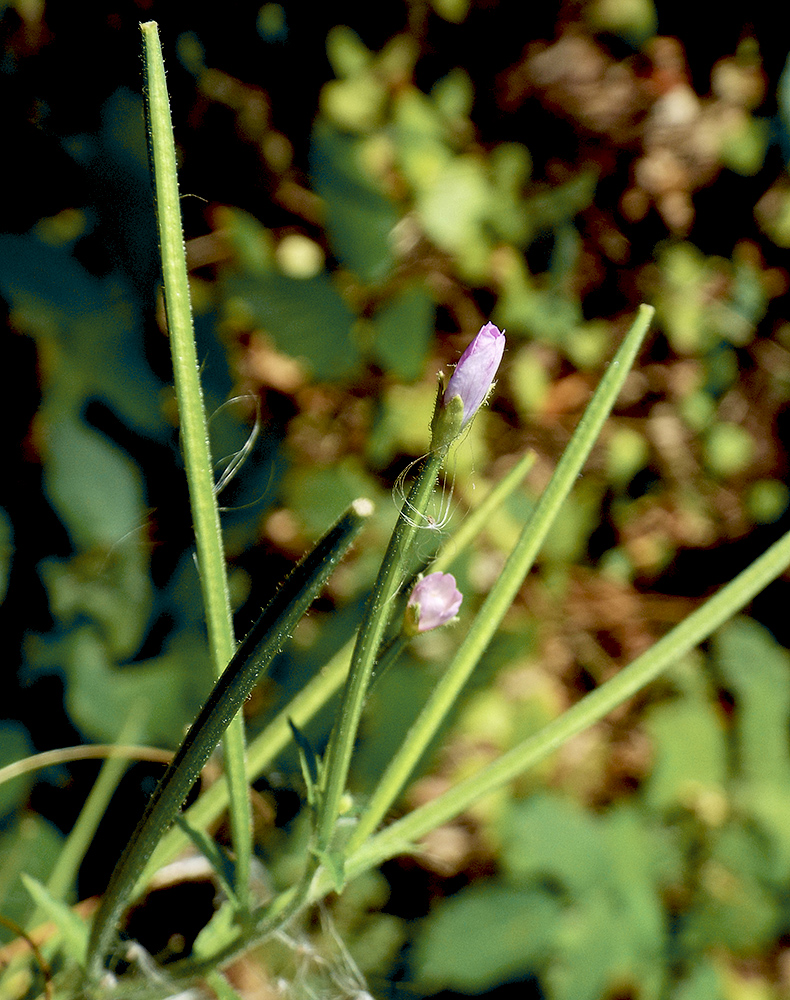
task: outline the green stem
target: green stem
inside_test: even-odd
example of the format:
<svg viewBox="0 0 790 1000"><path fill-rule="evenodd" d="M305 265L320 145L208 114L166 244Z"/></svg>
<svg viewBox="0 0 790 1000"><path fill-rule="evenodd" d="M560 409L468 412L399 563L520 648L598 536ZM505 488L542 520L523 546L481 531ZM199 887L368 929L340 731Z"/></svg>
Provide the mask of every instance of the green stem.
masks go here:
<svg viewBox="0 0 790 1000"><path fill-rule="evenodd" d="M372 510L371 502L359 499L290 574L239 647L212 692L153 794L142 818L114 871L94 921L89 948L89 972L95 979L100 976L119 918L152 851L174 819L186 796L222 735L245 701L262 671L283 647L299 620L312 602Z"/></svg>
<svg viewBox="0 0 790 1000"><path fill-rule="evenodd" d="M288 720L292 720L302 730L315 715L336 693L347 677L354 644L353 638L341 649L277 715L249 745L247 756L248 771L252 781L274 763L279 755L293 740ZM496 510L518 486L534 463L534 453L524 455L465 519L430 566L431 571L446 570L484 528ZM227 807L228 793L226 779L220 776L184 814L193 827L204 829L217 820ZM189 843L187 835L178 827L172 827L157 847L137 884L146 884L155 871L174 860ZM380 675L381 665L377 662L376 677Z"/></svg>
<svg viewBox="0 0 790 1000"><path fill-rule="evenodd" d="M348 852L357 850L378 825L391 808L417 764L429 746L494 635L528 573L563 502L569 493L613 406L644 338L653 314L652 307L642 306L638 316L609 367L584 414L532 516L525 527L502 572L489 594L456 655L380 780L349 842Z"/></svg>
<svg viewBox="0 0 790 1000"><path fill-rule="evenodd" d="M174 138L161 48L156 21L141 24L144 43L151 153L155 182L156 204L167 317L180 422L180 436L184 457L196 541L198 565L210 650L216 678L235 653L235 648L225 558L208 441L208 433L197 361L180 208ZM228 729L224 742L224 759L229 782L233 844L237 860L235 892L243 908L248 904L252 830L245 762L245 742L243 718L239 715Z"/></svg>
<svg viewBox="0 0 790 1000"><path fill-rule="evenodd" d="M790 566L790 535L789 531L744 571L632 663L534 735L503 755L480 772L463 781L433 801L415 810L371 838L349 857L346 877L353 878L400 853L414 850L418 841L432 830L457 816L482 797L497 790L545 758L570 739L599 721L674 664L752 600L757 594ZM319 900L331 887L325 873L313 885L310 898Z"/></svg>
<svg viewBox="0 0 790 1000"><path fill-rule="evenodd" d="M361 624L336 723L331 735L322 770L322 789L316 826L316 857L336 868L329 855L359 723L372 673L390 617L392 602L408 571L411 550L420 519L427 509L447 448L443 447L426 456L420 464L416 479L399 515ZM342 881L342 876L336 871L336 881Z"/></svg>

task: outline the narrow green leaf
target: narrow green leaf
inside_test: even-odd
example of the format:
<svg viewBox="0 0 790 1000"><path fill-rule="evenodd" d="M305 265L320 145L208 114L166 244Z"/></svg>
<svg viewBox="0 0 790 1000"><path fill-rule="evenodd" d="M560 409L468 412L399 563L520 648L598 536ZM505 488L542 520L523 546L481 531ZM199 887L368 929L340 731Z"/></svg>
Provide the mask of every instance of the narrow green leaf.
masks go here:
<svg viewBox="0 0 790 1000"><path fill-rule="evenodd" d="M85 967L88 948L88 927L78 915L63 903L53 897L39 881L25 873L21 873L21 880L38 908L46 914L56 925L65 944L69 957L73 959L81 966Z"/></svg>
<svg viewBox="0 0 790 1000"><path fill-rule="evenodd" d="M114 872L95 919L90 943L90 970L94 976L99 976L120 915L148 858L177 813L223 733L248 696L261 673L283 647L298 622L324 584L373 509L368 500L358 500L293 570L236 651L157 787L140 822Z"/></svg>
<svg viewBox="0 0 790 1000"><path fill-rule="evenodd" d="M654 309L643 305L585 412L532 516L527 523L500 576L490 592L457 654L381 779L351 840L350 851L359 848L380 823L400 793L413 770L431 742L494 635L531 567L561 507L577 478L616 400L650 324Z"/></svg>
<svg viewBox="0 0 790 1000"><path fill-rule="evenodd" d="M195 847L209 863L220 886L230 900L237 912L240 906L233 887L233 877L234 865L213 838L204 831L198 829L190 824L184 815L178 814L175 818L175 823L186 835Z"/></svg>
<svg viewBox="0 0 790 1000"><path fill-rule="evenodd" d="M142 23L150 137L150 155L154 176L157 218L170 345L179 414L181 447L183 451L195 534L202 597L215 676L219 676L234 653L235 645L223 542L210 453L207 422L198 367L179 195L175 147L163 59L156 21ZM246 902L250 874L252 828L246 774L243 718L239 717L223 728L225 760L230 790L230 814L233 843L238 861L238 896Z"/></svg>
<svg viewBox="0 0 790 1000"><path fill-rule="evenodd" d="M307 792L308 803L313 807L316 803L316 790L319 772L317 758L308 740L300 731L289 717L288 723L297 747L300 765Z"/></svg>

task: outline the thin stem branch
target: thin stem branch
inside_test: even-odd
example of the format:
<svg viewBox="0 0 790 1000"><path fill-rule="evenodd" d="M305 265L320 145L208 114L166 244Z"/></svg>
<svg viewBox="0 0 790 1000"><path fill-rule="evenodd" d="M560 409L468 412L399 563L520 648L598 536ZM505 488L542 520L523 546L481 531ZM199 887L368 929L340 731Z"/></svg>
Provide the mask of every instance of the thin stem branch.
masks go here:
<svg viewBox="0 0 790 1000"><path fill-rule="evenodd" d="M714 632L790 566L790 535L789 531L758 559L636 660L535 734L503 755L480 772L461 782L436 799L418 808L369 839L347 861L347 877L352 878L399 854L415 850L417 842L433 829L457 816L482 797L495 791L543 760L559 747L600 720L652 681ZM331 886L324 874L313 883L312 898L319 899Z"/></svg>
<svg viewBox="0 0 790 1000"><path fill-rule="evenodd" d="M407 573L411 550L421 516L425 513L440 469L448 448L442 447L428 454L420 464L415 481L399 515L361 624L336 723L331 735L322 770L322 789L316 826L316 857L334 869L336 882L342 882L342 861L330 855L335 828L341 809L341 799L345 789L350 762L367 691L391 613L392 602Z"/></svg>
<svg viewBox="0 0 790 1000"><path fill-rule="evenodd" d="M642 306L640 312L598 387L560 461L551 480L456 655L380 780L349 842L349 852L356 850L375 829L392 806L412 772L432 741L489 644L517 593L562 505L578 476L617 398L647 331L654 311L650 306Z"/></svg>

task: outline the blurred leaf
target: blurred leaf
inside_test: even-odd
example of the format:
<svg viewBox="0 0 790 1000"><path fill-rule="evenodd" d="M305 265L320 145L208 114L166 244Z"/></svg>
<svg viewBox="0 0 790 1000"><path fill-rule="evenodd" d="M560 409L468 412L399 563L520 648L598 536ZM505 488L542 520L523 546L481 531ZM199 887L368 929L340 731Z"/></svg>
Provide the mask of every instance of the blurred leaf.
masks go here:
<svg viewBox="0 0 790 1000"><path fill-rule="evenodd" d="M755 523L762 524L774 523L783 515L790 502L790 491L785 483L775 479L760 479L753 483L749 488L747 496L747 507L749 514Z"/></svg>
<svg viewBox="0 0 790 1000"><path fill-rule="evenodd" d="M672 996L674 1000L731 1000L729 993L725 991L721 976L711 959L704 955L691 966L691 971L686 975L682 976Z"/></svg>
<svg viewBox="0 0 790 1000"><path fill-rule="evenodd" d="M433 339L433 324L435 309L432 297L420 286L412 286L404 289L383 304L374 315L372 320L375 330L374 354L384 371L390 373L403 382L414 382L423 374L428 351Z"/></svg>
<svg viewBox="0 0 790 1000"><path fill-rule="evenodd" d="M34 635L28 639L28 659L35 667L62 672L66 679L66 707L72 720L88 738L101 742L114 742L132 706L139 703L145 720L140 741L167 747L177 747L185 728L193 719L211 687L212 669L202 635L180 632L162 655L140 662L117 666L101 637L89 625L72 630L59 640Z"/></svg>
<svg viewBox="0 0 790 1000"><path fill-rule="evenodd" d="M46 426L44 488L53 507L68 530L75 547L81 551L97 547L107 550L140 524L143 511L142 483L138 468L122 451L105 437L82 422L64 415Z"/></svg>
<svg viewBox="0 0 790 1000"><path fill-rule="evenodd" d="M722 421L713 425L708 432L704 442L706 463L714 473L725 478L733 476L744 471L753 459L756 449L754 440L747 430L737 424Z"/></svg>
<svg viewBox="0 0 790 1000"><path fill-rule="evenodd" d="M356 32L344 25L338 25L330 29L326 43L327 56L333 71L337 77L343 79L360 74L370 66L373 57Z"/></svg>
<svg viewBox="0 0 790 1000"><path fill-rule="evenodd" d="M738 804L754 818L769 839L761 851L762 866L760 872L771 879L780 891L790 876L790 749L787 738L790 715L790 656L775 641L768 631L752 620L739 617L714 636L713 652L715 666L735 700L735 724L737 772L736 794Z"/></svg>
<svg viewBox="0 0 790 1000"><path fill-rule="evenodd" d="M67 528L78 554L69 560L45 559L38 568L49 592L51 610L64 624L83 616L93 619L105 632L114 655L123 658L133 655L142 639L148 623L152 599L147 545L141 545L137 536L145 522L141 478L138 468L118 447L80 421L65 416L48 427L44 450L44 488L52 505Z"/></svg>
<svg viewBox="0 0 790 1000"><path fill-rule="evenodd" d="M534 343L519 348L511 354L508 373L512 396L521 416L527 420L531 420L541 413L545 405L551 383L547 369L547 361L541 355L541 349Z"/></svg>
<svg viewBox="0 0 790 1000"><path fill-rule="evenodd" d="M460 267L475 270L483 266L490 250L490 241L483 225L490 214L491 194L483 160L471 155L463 155L449 159L435 179L421 184L416 197L417 212L428 236L439 247L456 256Z"/></svg>
<svg viewBox="0 0 790 1000"><path fill-rule="evenodd" d="M468 12L470 0L431 0L431 4L438 15L448 22L455 24L461 24L465 19Z"/></svg>
<svg viewBox="0 0 790 1000"><path fill-rule="evenodd" d="M312 467L306 466L291 470L286 474L283 486L286 503L302 521L309 535L320 535L349 505L354 499L364 496L375 501L380 492L378 485L363 469L356 458L350 456L330 467Z"/></svg>
<svg viewBox="0 0 790 1000"><path fill-rule="evenodd" d="M713 653L716 670L735 700L738 774L747 782L767 782L790 790L790 748L787 737L790 714L790 655L777 644L767 629L750 619L739 618L716 632L713 641Z"/></svg>
<svg viewBox="0 0 790 1000"><path fill-rule="evenodd" d="M47 245L35 236L0 235L0 290L13 309L15 326L38 340L45 396L44 409L53 406L52 420L79 411L90 397L105 400L126 422L143 433L158 437L167 431L158 406L151 404L158 399L162 384L152 373L145 355L140 318L135 309L126 279L117 274L97 279L81 266L68 247Z"/></svg>
<svg viewBox="0 0 790 1000"><path fill-rule="evenodd" d="M631 426L614 426L607 437L607 479L614 487L624 489L637 473L647 465L650 454L650 446L644 435Z"/></svg>
<svg viewBox="0 0 790 1000"><path fill-rule="evenodd" d="M565 501L557 516L544 544L540 558L542 562L549 562L567 567L583 558L586 552L591 533L600 522L600 513L604 487L600 482L596 482L591 479L584 479L579 482Z"/></svg>
<svg viewBox="0 0 790 1000"><path fill-rule="evenodd" d="M747 345L753 339L756 325L765 314L768 302L764 277L749 252L735 253L733 262L717 257L707 257L689 241L665 244L658 258L661 275L660 290L655 302L658 314L674 350L681 354L703 353L717 347L722 340L737 346Z"/></svg>
<svg viewBox="0 0 790 1000"><path fill-rule="evenodd" d="M235 207L218 206L214 214L214 221L223 238L231 247L237 268L244 274L254 277L264 277L275 268L276 252L275 242L270 231L263 226L254 216Z"/></svg>
<svg viewBox="0 0 790 1000"><path fill-rule="evenodd" d="M751 830L747 830L740 823L730 822L716 834L709 856L698 861L697 887L693 904L683 916L680 928L680 943L687 953L696 954L711 948L724 948L739 952L753 953L769 945L781 931L784 922L778 895L772 893L765 880L766 866L765 842Z"/></svg>
<svg viewBox="0 0 790 1000"><path fill-rule="evenodd" d="M790 162L790 56L788 56L779 79L776 93L779 115L782 127L782 145L786 164Z"/></svg>
<svg viewBox="0 0 790 1000"><path fill-rule="evenodd" d="M653 742L653 768L644 788L646 803L649 809L666 810L681 807L692 810L726 809L725 789L728 781L728 750L722 718L712 700L693 696L687 691L684 697L671 702L654 705L648 711L646 726Z"/></svg>
<svg viewBox="0 0 790 1000"><path fill-rule="evenodd" d="M659 892L679 868L676 853L652 833L636 811L626 808L614 809L600 817L591 816L573 802L540 792L526 801L511 804L501 825L502 863L509 876L524 886L551 886L552 895L565 903L546 976L550 996L559 1000L596 1000L618 986L639 985L640 996L657 1000L663 993L668 936Z"/></svg>
<svg viewBox="0 0 790 1000"><path fill-rule="evenodd" d="M524 196L524 189L530 177L532 163L529 151L522 145L515 143L501 143L492 150L490 157L490 168L494 190L490 208L490 220L494 229L502 239L517 246L527 246L533 234L532 220L528 201Z"/></svg>
<svg viewBox="0 0 790 1000"><path fill-rule="evenodd" d="M638 49L656 34L657 26L657 14L653 0L593 0L585 10L585 17L597 31L609 32L623 38Z"/></svg>
<svg viewBox="0 0 790 1000"><path fill-rule="evenodd" d="M342 298L331 278L326 274L307 279L297 279L274 273L257 277L228 275L224 281L225 306L228 313L241 313L243 319L262 328L271 336L279 350L294 357L304 358L316 380L334 380L348 378L354 374L361 362L361 353L352 332L355 315Z"/></svg>
<svg viewBox="0 0 790 1000"><path fill-rule="evenodd" d="M582 313L578 302L555 292L545 290L529 272L522 255L499 247L497 264L501 290L494 317L498 325L512 334L528 335L566 349L575 328L582 324Z"/></svg>
<svg viewBox="0 0 790 1000"><path fill-rule="evenodd" d="M431 98L442 115L448 122L455 122L467 120L471 113L474 100L474 85L467 71L460 67L454 67L447 75L438 80L431 91Z"/></svg>
<svg viewBox="0 0 790 1000"><path fill-rule="evenodd" d="M520 979L543 968L559 930L560 901L541 889L509 887L489 881L478 883L439 904L425 923L415 945L413 960L417 985L426 990L453 989L468 993L480 993L504 981Z"/></svg>
<svg viewBox="0 0 790 1000"><path fill-rule="evenodd" d="M609 863L595 818L589 815L576 803L544 792L534 795L527 801L513 803L503 818L501 833L501 863L510 878L521 885L548 878L575 899L580 898L606 880Z"/></svg>
<svg viewBox="0 0 790 1000"><path fill-rule="evenodd" d="M369 461L380 467L386 464L400 452L415 455L424 454L430 443L430 426L437 390L435 385L422 382L413 386L391 385L385 391L380 413L367 443Z"/></svg>
<svg viewBox="0 0 790 1000"><path fill-rule="evenodd" d="M531 195L527 201L534 228L553 229L560 225L571 221L581 212L589 207L594 201L598 178L598 172L593 168L587 167L560 184Z"/></svg>
<svg viewBox="0 0 790 1000"><path fill-rule="evenodd" d="M722 145L721 154L722 163L738 174L751 177L758 173L763 166L771 137L771 128L767 119L757 118L744 114L737 124L726 131Z"/></svg>
<svg viewBox="0 0 790 1000"><path fill-rule="evenodd" d="M383 124L387 98L387 92L383 81L372 74L365 73L341 80L331 80L324 84L321 91L321 109L325 117L335 125L348 132L366 133Z"/></svg>
<svg viewBox="0 0 790 1000"><path fill-rule="evenodd" d="M398 166L408 184L416 191L426 190L441 181L442 173L452 161L453 155L449 139L447 122L441 112L441 105L415 88L410 86L394 96L392 115L392 133ZM464 95L456 95L456 103L461 104ZM440 97L444 96L440 90Z"/></svg>
<svg viewBox="0 0 790 1000"><path fill-rule="evenodd" d="M43 882L48 878L62 845L63 838L52 825L38 815L23 814L17 823L0 833L0 911L8 918L23 926L33 909L30 898L22 883L20 876L23 872ZM0 926L0 941L7 942L14 934Z"/></svg>
<svg viewBox="0 0 790 1000"><path fill-rule="evenodd" d="M360 160L360 144L354 137L344 134L325 120L320 120L311 135L310 165L313 184L317 193L324 199L326 231L333 250L340 263L368 283L380 282L387 277L393 265L391 234L400 217L394 206L372 183ZM336 343L333 349L339 353Z"/></svg>
<svg viewBox="0 0 790 1000"><path fill-rule="evenodd" d="M21 878L24 885L34 902L55 925L62 936L64 947L69 958L84 966L86 961L89 930L89 925L65 904L51 896L46 887L39 881L23 872Z"/></svg>

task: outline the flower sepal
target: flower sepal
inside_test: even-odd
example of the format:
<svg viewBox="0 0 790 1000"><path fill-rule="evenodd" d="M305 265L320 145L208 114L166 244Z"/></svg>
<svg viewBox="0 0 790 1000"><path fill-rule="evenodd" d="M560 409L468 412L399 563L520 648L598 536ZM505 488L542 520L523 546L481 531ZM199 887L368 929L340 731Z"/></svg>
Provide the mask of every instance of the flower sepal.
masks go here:
<svg viewBox="0 0 790 1000"><path fill-rule="evenodd" d="M450 445L460 434L464 424L464 405L460 396L454 396L448 403L444 403L444 385L440 372L440 387L439 396L432 420L431 425L432 436L431 441L431 450L436 450Z"/></svg>

